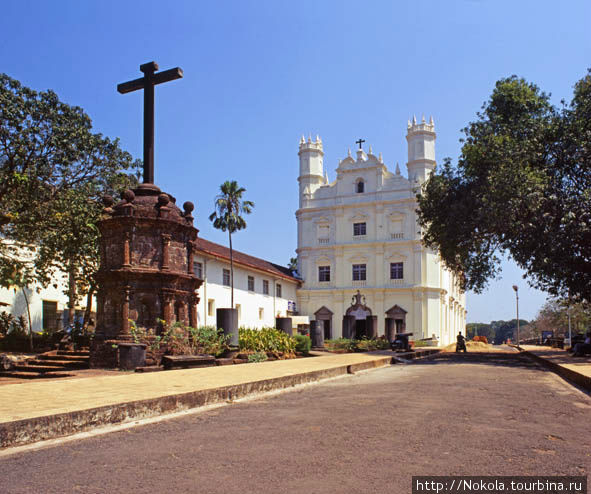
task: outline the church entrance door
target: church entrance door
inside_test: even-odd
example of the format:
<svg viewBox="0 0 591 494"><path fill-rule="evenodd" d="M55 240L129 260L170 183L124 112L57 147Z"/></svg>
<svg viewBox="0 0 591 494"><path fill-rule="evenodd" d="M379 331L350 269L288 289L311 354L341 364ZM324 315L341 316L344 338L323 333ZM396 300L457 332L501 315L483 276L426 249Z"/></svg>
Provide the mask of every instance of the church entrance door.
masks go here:
<svg viewBox="0 0 591 494"><path fill-rule="evenodd" d="M352 329L354 330L351 336L356 339L360 339L368 336L367 317L372 315L371 309L365 305L365 297L361 295L357 290L357 294L353 297L351 306L346 310L346 316L355 316L355 322Z"/></svg>

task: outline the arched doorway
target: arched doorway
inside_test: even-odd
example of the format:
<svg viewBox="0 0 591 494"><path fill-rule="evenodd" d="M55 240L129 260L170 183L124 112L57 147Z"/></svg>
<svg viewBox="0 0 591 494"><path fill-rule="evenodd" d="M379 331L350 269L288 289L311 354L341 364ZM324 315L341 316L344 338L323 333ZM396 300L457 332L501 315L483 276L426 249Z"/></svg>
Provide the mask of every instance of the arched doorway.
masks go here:
<svg viewBox="0 0 591 494"><path fill-rule="evenodd" d="M321 308L314 313L316 321L323 321L324 331L324 339L332 339L332 320L333 312L329 310L326 306L322 306Z"/></svg>
<svg viewBox="0 0 591 494"><path fill-rule="evenodd" d="M354 331L352 335L355 339L360 339L368 336L367 318L372 315L371 309L365 305L365 298L358 290L356 295L353 296L351 305L346 312L346 316L353 316L355 319L353 327Z"/></svg>

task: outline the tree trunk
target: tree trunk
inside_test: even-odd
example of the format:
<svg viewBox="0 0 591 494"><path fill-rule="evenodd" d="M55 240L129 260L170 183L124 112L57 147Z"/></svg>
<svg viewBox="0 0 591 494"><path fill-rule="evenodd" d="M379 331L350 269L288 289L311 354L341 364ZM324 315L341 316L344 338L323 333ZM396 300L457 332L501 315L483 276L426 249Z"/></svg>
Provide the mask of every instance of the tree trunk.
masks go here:
<svg viewBox="0 0 591 494"><path fill-rule="evenodd" d="M86 309L84 314L83 323L83 331L85 334L89 325L90 317L92 310L92 300L96 287L94 283L91 283L87 294L87 298Z"/></svg>
<svg viewBox="0 0 591 494"><path fill-rule="evenodd" d="M76 295L76 281L75 276L74 269L71 265L69 272L68 300L68 325L73 328L74 324L75 315Z"/></svg>
<svg viewBox="0 0 591 494"><path fill-rule="evenodd" d="M230 249L231 279L231 307L233 310L234 306L234 294L233 273L233 253L232 244L231 233L229 229L229 245Z"/></svg>
<svg viewBox="0 0 591 494"><path fill-rule="evenodd" d="M29 326L29 343L30 351L33 351L33 342L32 327L32 323L30 310L30 306L27 294L26 293L26 287L21 287L26 303L28 316Z"/></svg>

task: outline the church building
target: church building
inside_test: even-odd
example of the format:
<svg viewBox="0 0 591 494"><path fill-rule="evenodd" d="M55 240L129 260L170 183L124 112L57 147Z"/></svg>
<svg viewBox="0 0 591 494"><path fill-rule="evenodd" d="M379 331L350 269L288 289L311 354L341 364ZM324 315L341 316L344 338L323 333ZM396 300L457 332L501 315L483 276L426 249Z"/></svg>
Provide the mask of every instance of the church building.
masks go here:
<svg viewBox="0 0 591 494"><path fill-rule="evenodd" d="M437 253L423 246L417 221L415 192L436 167L435 152L436 135L433 120L418 123L414 117L408 124L406 139L408 144L407 178L402 175L397 164L394 172L389 171L380 155L374 155L371 146L366 154L360 139L355 158L350 154L338 163L336 180L330 184L323 168L323 144L320 138L306 140L302 137L299 146L299 208L296 214L298 229L298 271L304 281L297 294L299 312L324 323L325 337L391 335L395 332L413 332L413 339L435 338L440 346L451 343L459 331L465 332L465 294L460 290L455 276L443 265Z"/></svg>

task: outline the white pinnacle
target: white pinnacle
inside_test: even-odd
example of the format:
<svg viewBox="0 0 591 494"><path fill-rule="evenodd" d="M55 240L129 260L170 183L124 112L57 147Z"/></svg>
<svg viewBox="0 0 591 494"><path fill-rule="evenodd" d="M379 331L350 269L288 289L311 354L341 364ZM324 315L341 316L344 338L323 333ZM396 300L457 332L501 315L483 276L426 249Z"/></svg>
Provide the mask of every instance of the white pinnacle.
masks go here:
<svg viewBox="0 0 591 494"><path fill-rule="evenodd" d="M434 125L434 121L432 116L430 116L430 120L429 124L432 126Z"/></svg>
<svg viewBox="0 0 591 494"><path fill-rule="evenodd" d="M417 122L416 117L417 116L413 115L413 125L416 125Z"/></svg>
<svg viewBox="0 0 591 494"><path fill-rule="evenodd" d="M369 145L369 154L372 154L372 147L373 146Z"/></svg>
<svg viewBox="0 0 591 494"><path fill-rule="evenodd" d="M395 171L396 175L400 175L400 171L399 164L397 161L396 166L396 167Z"/></svg>

